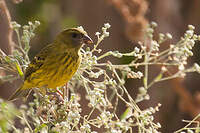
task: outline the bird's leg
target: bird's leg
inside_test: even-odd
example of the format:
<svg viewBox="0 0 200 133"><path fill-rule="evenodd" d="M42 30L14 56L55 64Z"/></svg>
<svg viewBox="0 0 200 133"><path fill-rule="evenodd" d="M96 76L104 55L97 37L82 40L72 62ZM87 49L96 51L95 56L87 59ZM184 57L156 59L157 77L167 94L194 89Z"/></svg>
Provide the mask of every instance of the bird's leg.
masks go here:
<svg viewBox="0 0 200 133"><path fill-rule="evenodd" d="M68 96L69 95L69 91L67 87L67 83L65 84L65 86L62 87L61 89L61 92L60 91L59 89L57 89L57 92L59 95L61 95L64 100L65 97L70 98ZM62 92L62 93L61 92Z"/></svg>
<svg viewBox="0 0 200 133"><path fill-rule="evenodd" d="M69 98L69 92L68 83L66 83L64 87L65 87L63 92L65 97Z"/></svg>
<svg viewBox="0 0 200 133"><path fill-rule="evenodd" d="M55 88L57 89L53 89L53 91L51 90L47 91L47 94L50 95L50 100L56 99L60 101L64 100L62 98L62 93L58 90L60 89Z"/></svg>
<svg viewBox="0 0 200 133"><path fill-rule="evenodd" d="M62 94L58 88L56 88L56 92L64 99L64 95Z"/></svg>
<svg viewBox="0 0 200 133"><path fill-rule="evenodd" d="M63 99L65 98L66 94L65 86L64 86L61 88Z"/></svg>

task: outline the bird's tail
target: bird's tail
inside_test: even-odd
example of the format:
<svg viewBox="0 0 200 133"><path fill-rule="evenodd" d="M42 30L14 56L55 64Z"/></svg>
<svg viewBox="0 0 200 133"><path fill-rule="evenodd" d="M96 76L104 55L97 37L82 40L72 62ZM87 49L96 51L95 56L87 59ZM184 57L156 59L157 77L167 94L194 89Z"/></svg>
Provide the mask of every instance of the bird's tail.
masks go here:
<svg viewBox="0 0 200 133"><path fill-rule="evenodd" d="M24 98L29 94L30 90L31 89L24 89L23 86L21 88L17 89L13 95L11 95L11 98L10 96L8 100L11 101L13 101L19 98L23 98L24 96Z"/></svg>

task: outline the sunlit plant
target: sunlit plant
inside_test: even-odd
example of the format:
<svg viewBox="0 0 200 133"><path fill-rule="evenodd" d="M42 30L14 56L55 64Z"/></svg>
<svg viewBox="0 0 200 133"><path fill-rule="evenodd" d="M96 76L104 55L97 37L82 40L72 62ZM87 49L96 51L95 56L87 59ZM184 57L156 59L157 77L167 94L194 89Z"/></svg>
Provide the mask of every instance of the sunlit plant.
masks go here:
<svg viewBox="0 0 200 133"><path fill-rule="evenodd" d="M148 90L155 84L159 82L181 77L182 79L189 72L196 72L200 73L200 66L195 62L193 66L187 67L187 61L188 57L193 56L192 48L194 47L195 41L200 40L200 36L194 33L194 26L190 25L182 38L177 43L169 45L169 48L162 51L160 49L161 44L168 40L172 39L172 35L168 33L164 34L159 34L159 40L154 40L154 31L157 26L156 22L152 22L145 31L144 40L143 42L139 42L140 47L135 47L130 53L122 53L118 51L109 51L105 53L98 47L109 35L108 31L111 26L107 23L102 27L101 32L96 32L97 42L91 47L85 47L81 48L82 62L78 70L68 84L68 88L70 91L70 97L66 97L63 99L50 95L45 95L41 97L34 93L34 99L26 105L21 105L19 110L20 114L16 114L24 128L19 129L14 126L12 121L13 117L9 119L7 124L10 124L6 130L18 132L56 132L70 133L68 132L92 133L96 133L96 129L100 128L105 129L105 132L110 133L134 132L136 130L140 133L144 133L159 132L160 123L154 123L154 115L161 108L161 104L159 103L154 107L150 107L142 110L138 105L139 102L143 102L145 100L150 100L151 96L148 94ZM29 63L28 52L30 48L30 40L34 35L34 30L39 26L40 22L36 21L34 23L30 22L21 28L21 26L15 22L12 23L13 28L17 35L18 39L18 43L12 55L7 55L0 51L1 70L2 69L9 72L9 75L1 77L2 81L12 81L19 78L23 78L23 74L28 63ZM143 85L138 88L138 93L136 97L132 97L125 86L126 80L128 78L133 79L139 79L143 81ZM134 57L129 64L116 64L109 60L105 60L109 56L120 58L127 56ZM149 78L149 66L160 66L160 72L151 81ZM79 102L84 99L87 100L90 111L86 114L82 115L83 107ZM120 109L118 105L119 101L123 102L128 107L123 114L117 114L116 111ZM191 124L177 131L178 132L183 130L191 131L195 131L199 130L199 124L195 127L189 128ZM83 87L86 94L83 98L79 95L78 90L83 89ZM0 107L0 116L3 112L4 108ZM143 71L140 71L139 67L143 68ZM1 124L0 129L3 130ZM166 73L172 73L169 75ZM65 88L65 86L60 88Z"/></svg>

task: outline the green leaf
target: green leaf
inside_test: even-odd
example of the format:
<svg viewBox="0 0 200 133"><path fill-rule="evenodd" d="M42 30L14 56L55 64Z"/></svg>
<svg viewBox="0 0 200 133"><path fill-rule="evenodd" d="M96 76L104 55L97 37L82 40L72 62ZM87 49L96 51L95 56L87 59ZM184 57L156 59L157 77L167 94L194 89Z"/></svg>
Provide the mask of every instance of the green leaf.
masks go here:
<svg viewBox="0 0 200 133"><path fill-rule="evenodd" d="M158 81L162 78L163 74L161 72L155 79L155 81Z"/></svg>
<svg viewBox="0 0 200 133"><path fill-rule="evenodd" d="M11 63L12 61L12 60L9 56L5 56L4 60L8 63Z"/></svg>
<svg viewBox="0 0 200 133"><path fill-rule="evenodd" d="M145 77L143 78L143 82L145 89L147 86L146 87L147 84L147 78Z"/></svg>
<svg viewBox="0 0 200 133"><path fill-rule="evenodd" d="M22 75L24 75L19 63L18 62L18 61L15 62L16 68L17 70L19 75L22 77L24 76Z"/></svg>
<svg viewBox="0 0 200 133"><path fill-rule="evenodd" d="M35 131L33 132L38 133L44 128L48 128L48 126L47 125L43 123L43 124L40 125L33 130Z"/></svg>
<svg viewBox="0 0 200 133"><path fill-rule="evenodd" d="M132 114L132 108L128 107L120 117L120 120L123 120L129 118Z"/></svg>

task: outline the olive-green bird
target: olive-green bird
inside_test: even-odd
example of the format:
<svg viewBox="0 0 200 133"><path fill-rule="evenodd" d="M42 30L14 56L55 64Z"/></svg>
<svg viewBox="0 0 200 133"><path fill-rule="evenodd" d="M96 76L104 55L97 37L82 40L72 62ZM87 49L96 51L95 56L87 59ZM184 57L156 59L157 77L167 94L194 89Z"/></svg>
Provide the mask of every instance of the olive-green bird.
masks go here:
<svg viewBox="0 0 200 133"><path fill-rule="evenodd" d="M62 86L69 81L77 70L81 61L80 49L83 43L88 44L90 44L94 42L92 40L83 29L79 27L80 28L73 28L65 30L58 34L53 43L48 45L39 52L34 58L28 66L25 73L23 85L18 89L16 91L9 99L10 100L14 100L21 97L26 97L32 88L55 88L56 90L56 87Z"/></svg>

